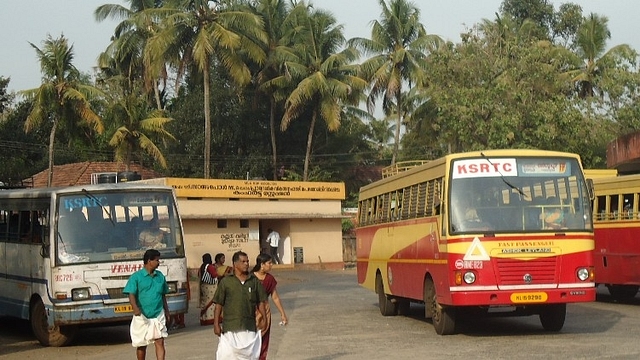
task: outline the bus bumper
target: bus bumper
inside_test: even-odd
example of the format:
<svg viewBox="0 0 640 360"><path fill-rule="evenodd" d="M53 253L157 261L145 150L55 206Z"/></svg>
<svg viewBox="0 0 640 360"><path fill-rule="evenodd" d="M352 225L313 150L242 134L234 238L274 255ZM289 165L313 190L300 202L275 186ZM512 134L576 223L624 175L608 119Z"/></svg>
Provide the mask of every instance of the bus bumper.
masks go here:
<svg viewBox="0 0 640 360"><path fill-rule="evenodd" d="M451 288L451 301L448 305L445 301L444 305L459 306L522 306L567 303L592 302L596 300L596 291L595 287L592 283L591 286L585 287L554 289L540 289L514 290L510 291L504 290L456 291L455 288Z"/></svg>
<svg viewBox="0 0 640 360"><path fill-rule="evenodd" d="M49 314L54 314L48 317L49 326L54 325L60 326L69 325L92 324L108 323L127 322L131 320L133 313L130 309L129 302L124 302L105 304L101 302L97 303L77 302L79 303L67 302L55 305L52 309L47 309ZM170 314L186 313L188 309L188 302L186 293L167 295L167 303L169 308Z"/></svg>

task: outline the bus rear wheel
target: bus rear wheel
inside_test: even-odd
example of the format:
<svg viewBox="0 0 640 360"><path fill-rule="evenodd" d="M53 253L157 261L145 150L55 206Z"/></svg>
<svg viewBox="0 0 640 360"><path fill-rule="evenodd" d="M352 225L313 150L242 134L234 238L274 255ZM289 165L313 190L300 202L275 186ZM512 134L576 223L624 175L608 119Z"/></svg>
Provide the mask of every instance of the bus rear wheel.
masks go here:
<svg viewBox="0 0 640 360"><path fill-rule="evenodd" d="M438 303L435 286L431 278L425 279L424 290L425 316L432 319L432 323L437 334L442 335L450 335L455 333L456 312L454 307L443 306Z"/></svg>
<svg viewBox="0 0 640 360"><path fill-rule="evenodd" d="M634 298L638 292L640 286L632 285L607 285L607 288L612 297L617 300L628 300Z"/></svg>
<svg viewBox="0 0 640 360"><path fill-rule="evenodd" d="M48 319L45 307L41 299L37 299L32 305L30 311L30 324L35 337L43 346L49 346L58 347L67 345L71 342L77 331L77 326L66 326L62 327L58 326L48 326Z"/></svg>
<svg viewBox="0 0 640 360"><path fill-rule="evenodd" d="M546 331L552 331L556 332L561 330L564 324L566 316L566 304L552 304L550 305L546 305L541 308L539 316L541 323L543 327Z"/></svg>
<svg viewBox="0 0 640 360"><path fill-rule="evenodd" d="M380 311L383 316L393 316L397 315L397 309L396 304L389 299L385 293L383 284L382 279L380 273L376 277L376 291L378 295L379 301L379 307Z"/></svg>

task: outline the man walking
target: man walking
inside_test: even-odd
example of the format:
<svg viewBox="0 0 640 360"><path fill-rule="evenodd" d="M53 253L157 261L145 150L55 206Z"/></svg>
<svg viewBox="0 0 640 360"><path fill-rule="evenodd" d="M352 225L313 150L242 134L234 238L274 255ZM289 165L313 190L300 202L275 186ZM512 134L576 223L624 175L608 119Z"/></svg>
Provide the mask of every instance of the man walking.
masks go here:
<svg viewBox="0 0 640 360"><path fill-rule="evenodd" d="M149 249L144 254L143 259L144 267L131 275L123 291L128 296L134 315L130 327L132 346L136 347L136 355L138 360L145 360L147 344L155 343L156 359L165 360L164 338L168 336L166 325L166 319L169 314L169 310L165 295L169 292L164 274L157 270L160 262L160 251L153 249Z"/></svg>
<svg viewBox="0 0 640 360"><path fill-rule="evenodd" d="M270 228L269 227L268 232L267 242L270 246L270 254L272 257L273 261L277 264L282 264L282 262L279 257L278 252L279 243L280 239L280 234L276 231Z"/></svg>
<svg viewBox="0 0 640 360"><path fill-rule="evenodd" d="M268 297L261 283L249 270L249 259L246 253L239 251L232 256L233 268L233 273L222 278L219 282L213 299L215 304L214 325L214 334L220 337L216 354L216 359L220 360L251 359L259 359L261 344L260 331L265 323L260 324L261 329L256 326L256 309L265 317L265 303ZM221 324L221 317L224 312L224 324Z"/></svg>

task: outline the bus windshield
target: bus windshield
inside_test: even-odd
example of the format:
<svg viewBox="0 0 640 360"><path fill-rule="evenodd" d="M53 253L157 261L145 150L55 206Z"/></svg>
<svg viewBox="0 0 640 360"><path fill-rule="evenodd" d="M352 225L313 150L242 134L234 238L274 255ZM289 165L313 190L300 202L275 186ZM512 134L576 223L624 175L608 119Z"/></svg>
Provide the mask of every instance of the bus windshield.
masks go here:
<svg viewBox="0 0 640 360"><path fill-rule="evenodd" d="M449 229L453 233L478 232L492 232L557 231L566 232L592 229L589 197L579 164L575 159L565 158L476 158L457 160L452 163L450 193Z"/></svg>
<svg viewBox="0 0 640 360"><path fill-rule="evenodd" d="M60 195L57 201L57 211L55 220L56 260L58 264L109 262L116 260L141 259L146 249L153 248L160 250L163 259L185 256L181 228L172 193L168 191L96 192L85 191L83 193L65 194Z"/></svg>

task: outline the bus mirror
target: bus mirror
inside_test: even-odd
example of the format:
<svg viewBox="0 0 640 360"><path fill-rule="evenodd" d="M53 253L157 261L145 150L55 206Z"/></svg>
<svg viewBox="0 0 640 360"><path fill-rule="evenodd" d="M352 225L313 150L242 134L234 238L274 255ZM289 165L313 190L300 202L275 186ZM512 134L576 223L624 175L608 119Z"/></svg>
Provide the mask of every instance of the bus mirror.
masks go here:
<svg viewBox="0 0 640 360"><path fill-rule="evenodd" d="M48 258L50 254L49 253L49 244L48 244L45 242L43 242L40 253L41 257L46 258Z"/></svg>
<svg viewBox="0 0 640 360"><path fill-rule="evenodd" d="M589 178L587 180L586 178L587 184L587 189L589 196L589 198L592 202L595 198L595 196L593 179Z"/></svg>

